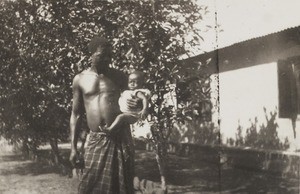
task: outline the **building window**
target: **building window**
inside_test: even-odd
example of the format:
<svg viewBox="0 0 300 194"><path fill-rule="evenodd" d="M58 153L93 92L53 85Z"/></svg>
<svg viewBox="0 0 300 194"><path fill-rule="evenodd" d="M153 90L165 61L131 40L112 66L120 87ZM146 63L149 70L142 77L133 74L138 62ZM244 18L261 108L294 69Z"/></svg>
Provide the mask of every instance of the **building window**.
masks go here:
<svg viewBox="0 0 300 194"><path fill-rule="evenodd" d="M300 112L300 57L294 57L286 60L279 60L278 63L278 76L279 98L279 117L282 118L288 118L295 119Z"/></svg>

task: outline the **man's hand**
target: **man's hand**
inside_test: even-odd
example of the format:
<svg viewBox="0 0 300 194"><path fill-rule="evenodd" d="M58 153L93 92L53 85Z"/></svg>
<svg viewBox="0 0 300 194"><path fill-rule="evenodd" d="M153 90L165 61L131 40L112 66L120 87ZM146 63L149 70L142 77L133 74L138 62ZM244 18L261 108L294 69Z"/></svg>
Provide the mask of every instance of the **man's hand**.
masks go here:
<svg viewBox="0 0 300 194"><path fill-rule="evenodd" d="M76 160L78 157L78 152L75 150L71 150L71 152L69 160L71 163L73 168L74 166L75 168Z"/></svg>
<svg viewBox="0 0 300 194"><path fill-rule="evenodd" d="M147 109L140 111L140 117L143 121L144 120L147 118L148 114L149 114Z"/></svg>
<svg viewBox="0 0 300 194"><path fill-rule="evenodd" d="M132 99L128 99L127 102L127 106L132 109L135 109L142 106L142 100L138 98L130 98Z"/></svg>
<svg viewBox="0 0 300 194"><path fill-rule="evenodd" d="M71 152L70 157L69 159L72 166L72 173L73 177L77 177L77 178L81 176L82 176L84 167L84 160L82 156L83 155L79 155L78 151L72 149Z"/></svg>

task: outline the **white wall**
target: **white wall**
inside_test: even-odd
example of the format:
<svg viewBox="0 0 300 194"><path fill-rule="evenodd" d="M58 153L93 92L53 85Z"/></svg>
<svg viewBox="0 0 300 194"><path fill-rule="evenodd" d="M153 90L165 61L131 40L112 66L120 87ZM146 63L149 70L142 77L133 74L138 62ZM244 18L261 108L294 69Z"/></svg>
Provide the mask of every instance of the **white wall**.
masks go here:
<svg viewBox="0 0 300 194"><path fill-rule="evenodd" d="M267 110L268 116L270 111L278 111L278 86L277 63L271 63L262 65L225 72L219 74L219 90L220 108L219 106L220 129L223 136L223 141L231 137L235 139L239 123L244 128L243 135L245 131L251 124L250 120L254 121L254 118L257 117L259 123L263 123L267 120L265 119L264 106ZM278 135L282 141L286 136L293 142L293 133L291 121L288 119L276 119L279 126Z"/></svg>

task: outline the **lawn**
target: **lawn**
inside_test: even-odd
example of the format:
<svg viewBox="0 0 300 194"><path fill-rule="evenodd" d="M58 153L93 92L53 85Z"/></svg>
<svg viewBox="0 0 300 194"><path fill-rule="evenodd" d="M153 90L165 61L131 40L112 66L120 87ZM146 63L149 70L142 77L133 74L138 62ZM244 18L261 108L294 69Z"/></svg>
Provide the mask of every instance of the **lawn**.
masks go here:
<svg viewBox="0 0 300 194"><path fill-rule="evenodd" d="M168 161L168 185L169 193L221 193L249 193L290 193L294 194L299 193L299 180L292 179L273 176L264 172L255 172L242 169L235 169L225 166L221 166L217 163L212 162L208 163L200 158L192 158L182 157L174 155L170 155ZM43 160L36 162L29 160L24 160L22 156L7 152L0 152L0 193L6 194L30 194L69 194L76 193L78 181L78 178L70 178L66 175L61 173L60 169ZM159 174L154 153L145 151L138 150L136 153L136 175L141 179L146 179L159 183ZM64 147L63 152L68 155L69 149ZM48 152L45 148L42 152Z"/></svg>

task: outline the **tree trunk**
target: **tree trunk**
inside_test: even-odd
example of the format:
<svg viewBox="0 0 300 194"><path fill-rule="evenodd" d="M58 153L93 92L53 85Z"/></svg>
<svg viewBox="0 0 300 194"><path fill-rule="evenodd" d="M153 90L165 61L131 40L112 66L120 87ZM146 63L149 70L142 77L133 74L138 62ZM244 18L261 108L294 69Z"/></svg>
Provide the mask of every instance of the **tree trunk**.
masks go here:
<svg viewBox="0 0 300 194"><path fill-rule="evenodd" d="M36 161L37 159L37 149L34 145L30 144L26 139L24 140L23 141L21 146L21 150L20 148L22 154L25 159L28 159Z"/></svg>
<svg viewBox="0 0 300 194"><path fill-rule="evenodd" d="M51 138L49 141L52 151L53 156L54 164L58 165L58 164L62 163L62 159L60 155L58 146L58 142L56 138Z"/></svg>
<svg viewBox="0 0 300 194"><path fill-rule="evenodd" d="M156 158L158 165L161 178L161 187L165 192L166 190L166 180L167 166L166 161L167 163L167 155L166 142L159 142L157 143Z"/></svg>
<svg viewBox="0 0 300 194"><path fill-rule="evenodd" d="M54 162L54 164L58 166L60 169L62 174L65 175L69 175L67 176L72 177L72 168L71 164L68 159L65 158L60 155L60 151L59 151L57 138L52 138L49 140L52 151L52 155Z"/></svg>
<svg viewBox="0 0 300 194"><path fill-rule="evenodd" d="M154 129L152 128L151 130L155 145L156 150L156 158L159 169L160 174L161 178L161 186L162 190L167 191L166 183L167 165L167 145L164 138L163 139L163 135L159 129Z"/></svg>

